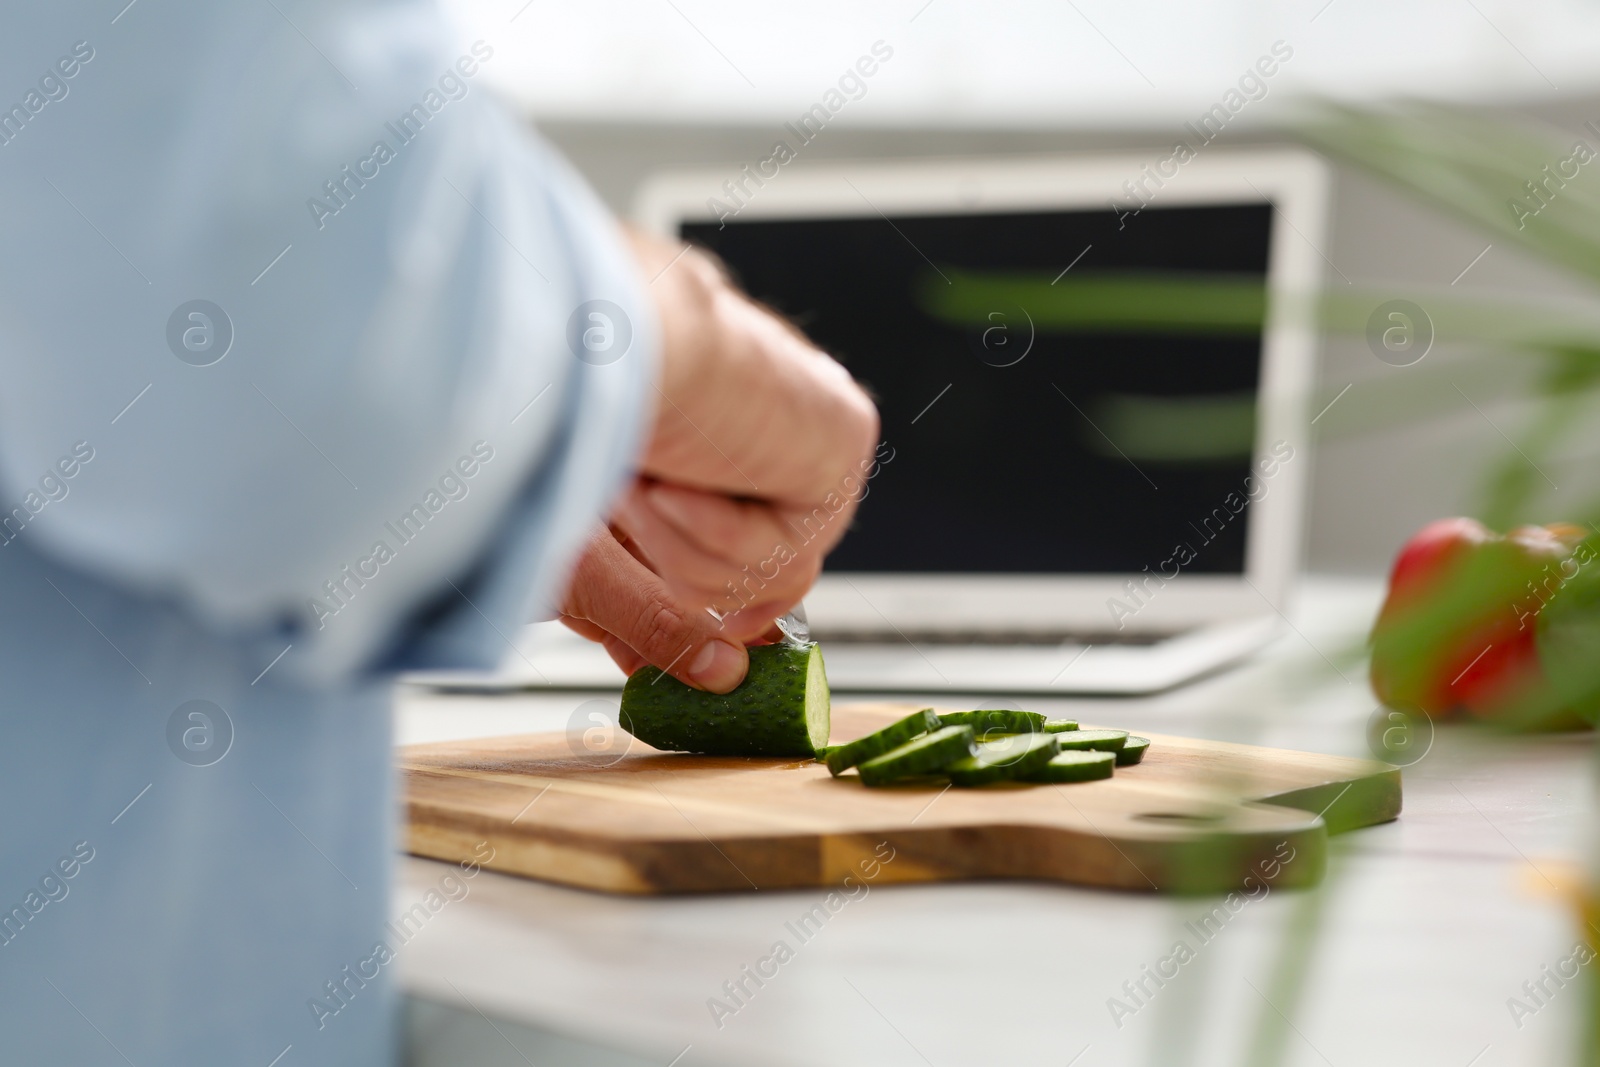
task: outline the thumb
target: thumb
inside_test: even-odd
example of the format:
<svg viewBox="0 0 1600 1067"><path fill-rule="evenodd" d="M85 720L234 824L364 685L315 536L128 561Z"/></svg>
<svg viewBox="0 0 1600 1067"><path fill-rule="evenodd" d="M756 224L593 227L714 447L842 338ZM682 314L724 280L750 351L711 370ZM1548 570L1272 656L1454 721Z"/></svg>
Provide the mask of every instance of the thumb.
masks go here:
<svg viewBox="0 0 1600 1067"><path fill-rule="evenodd" d="M562 612L569 626L588 637L598 637L620 667L629 673L649 663L691 686L718 693L728 692L744 680L749 660L743 644L730 640L709 614L687 610L672 597L663 581L618 543L609 530L601 529L591 540L571 579Z"/></svg>

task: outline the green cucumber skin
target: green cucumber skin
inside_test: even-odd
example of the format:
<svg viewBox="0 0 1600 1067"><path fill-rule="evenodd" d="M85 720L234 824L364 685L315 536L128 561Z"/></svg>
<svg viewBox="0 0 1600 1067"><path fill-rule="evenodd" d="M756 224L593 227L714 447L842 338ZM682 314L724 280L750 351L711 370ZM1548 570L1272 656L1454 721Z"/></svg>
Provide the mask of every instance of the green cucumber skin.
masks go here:
<svg viewBox="0 0 1600 1067"><path fill-rule="evenodd" d="M979 737L1036 732L1041 732L1046 718L1039 713L1006 709L980 709L978 710L941 713L938 717L943 725L970 725Z"/></svg>
<svg viewBox="0 0 1600 1067"><path fill-rule="evenodd" d="M808 728L806 704L808 673L825 669L817 645L798 648L785 643L749 648L749 670L745 681L726 695L697 690L648 665L633 674L623 688L619 722L633 736L658 749L720 756L811 757L816 753ZM826 710L822 735L826 738Z"/></svg>
<svg viewBox="0 0 1600 1067"><path fill-rule="evenodd" d="M1000 745L979 745L976 755L954 762L945 769L953 784L964 787L980 786L1002 781L1024 778L1041 768L1057 755L1059 750L1056 738L1052 735L1040 733L1019 736L1030 739L1019 744L1009 744L1002 747L1019 749L1014 756L1009 752L996 755Z"/></svg>
<svg viewBox="0 0 1600 1067"><path fill-rule="evenodd" d="M1117 750L1115 763L1119 766L1128 766L1140 763L1148 750L1150 743L1147 738L1129 735L1123 747Z"/></svg>
<svg viewBox="0 0 1600 1067"><path fill-rule="evenodd" d="M881 729L849 743L833 747L825 758L830 773L836 777L852 767L886 753L916 738L940 728L940 721L931 708L924 708Z"/></svg>
<svg viewBox="0 0 1600 1067"><path fill-rule="evenodd" d="M1044 732L1053 733L1075 731L1079 729L1079 724L1077 720L1065 719L1051 719L1044 722L1043 727Z"/></svg>
<svg viewBox="0 0 1600 1067"><path fill-rule="evenodd" d="M1114 753L1098 751L1065 751L1054 757L1024 780L1036 783L1068 783L1108 779L1113 776L1113 768L1117 761Z"/></svg>
<svg viewBox="0 0 1600 1067"><path fill-rule="evenodd" d="M1062 750L1093 750L1113 752L1120 750L1128 739L1128 735L1125 731L1107 730L1081 730L1057 735Z"/></svg>
<svg viewBox="0 0 1600 1067"><path fill-rule="evenodd" d="M864 785L872 786L888 784L899 779L941 770L954 761L973 754L974 744L972 727L965 725L940 727L937 731L914 740L860 765L856 770Z"/></svg>

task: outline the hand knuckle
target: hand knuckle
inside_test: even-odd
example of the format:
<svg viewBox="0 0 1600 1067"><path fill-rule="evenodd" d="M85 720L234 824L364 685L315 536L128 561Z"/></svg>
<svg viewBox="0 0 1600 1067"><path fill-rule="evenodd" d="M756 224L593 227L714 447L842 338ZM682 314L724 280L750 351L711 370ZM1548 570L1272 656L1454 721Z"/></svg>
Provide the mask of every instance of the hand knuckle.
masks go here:
<svg viewBox="0 0 1600 1067"><path fill-rule="evenodd" d="M654 663L664 666L682 651L690 627L683 613L674 606L654 599L641 611L635 630L636 638L634 644L635 650Z"/></svg>

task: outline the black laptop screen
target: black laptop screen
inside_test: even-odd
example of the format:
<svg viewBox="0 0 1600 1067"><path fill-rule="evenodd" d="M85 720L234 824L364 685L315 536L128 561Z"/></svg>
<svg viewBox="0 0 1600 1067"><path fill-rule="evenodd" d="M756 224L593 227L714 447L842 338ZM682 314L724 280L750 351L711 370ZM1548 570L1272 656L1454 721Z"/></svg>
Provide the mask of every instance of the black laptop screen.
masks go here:
<svg viewBox="0 0 1600 1067"><path fill-rule="evenodd" d="M682 225L681 236L716 253L751 295L782 312L843 363L875 395L883 418L884 462L871 481L856 522L826 564L834 572L1094 574L1157 570L1183 544L1191 550L1185 571L1234 575L1244 570L1249 496L1271 490L1258 477L1250 480L1272 208L1261 204L1147 208L1137 216L1097 210L809 219L742 219Z"/></svg>

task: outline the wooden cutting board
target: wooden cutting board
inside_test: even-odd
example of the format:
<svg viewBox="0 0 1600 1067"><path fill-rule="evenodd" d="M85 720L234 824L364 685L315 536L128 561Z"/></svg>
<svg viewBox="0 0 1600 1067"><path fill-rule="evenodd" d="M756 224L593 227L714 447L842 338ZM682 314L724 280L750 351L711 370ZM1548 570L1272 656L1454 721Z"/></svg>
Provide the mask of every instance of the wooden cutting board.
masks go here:
<svg viewBox="0 0 1600 1067"><path fill-rule="evenodd" d="M617 731L614 746L593 753L575 735L539 734L410 746L401 755L412 854L451 861L480 858L492 847L489 868L579 887L638 894L848 885L846 877L881 883L1018 878L1147 891L1217 892L1252 887L1249 875L1279 887L1313 885L1323 876L1327 834L1392 820L1402 808L1399 769L1370 761L1156 735L1144 761L1093 783L957 789L928 784L868 790L851 774L835 779L815 761L720 758L660 752ZM834 707L832 741L853 740L915 709L915 705L872 704Z"/></svg>

